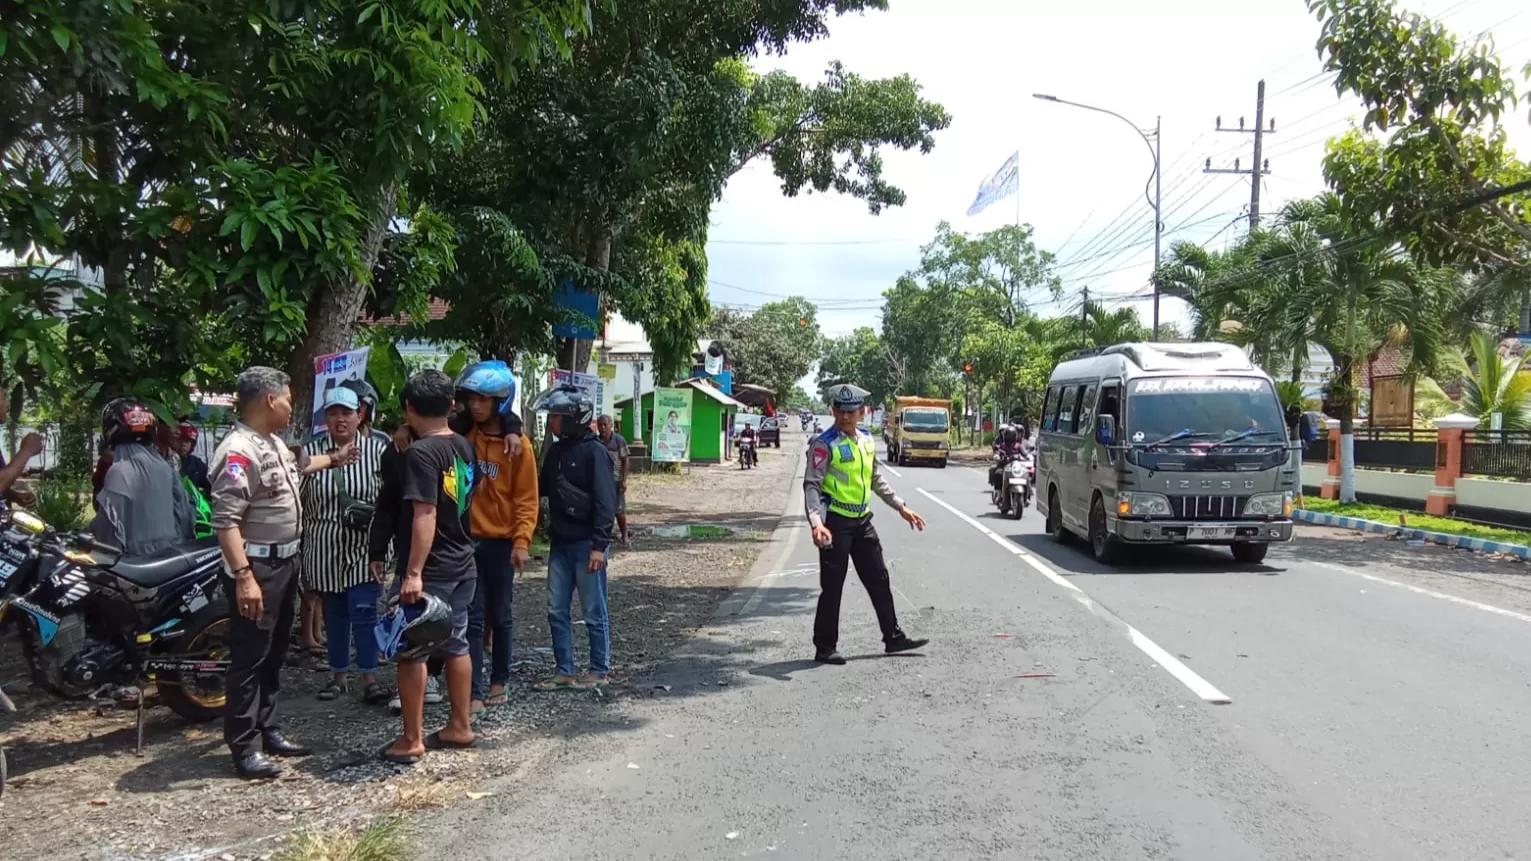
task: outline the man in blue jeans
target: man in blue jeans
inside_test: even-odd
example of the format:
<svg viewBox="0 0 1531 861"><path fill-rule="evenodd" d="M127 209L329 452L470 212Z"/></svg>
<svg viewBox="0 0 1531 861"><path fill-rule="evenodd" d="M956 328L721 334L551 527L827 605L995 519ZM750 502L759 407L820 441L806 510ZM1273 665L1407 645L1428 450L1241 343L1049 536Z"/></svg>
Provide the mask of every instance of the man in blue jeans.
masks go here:
<svg viewBox="0 0 1531 861"><path fill-rule="evenodd" d="M549 527L548 613L556 665L555 676L534 686L546 691L605 686L610 672L610 639L607 594L606 553L610 545L616 511L616 484L609 455L591 426L595 407L591 397L568 383L551 389L539 396L532 410L548 412L548 434L558 437L545 451L538 489L548 499ZM589 641L589 671L576 677L570 607L577 586Z"/></svg>

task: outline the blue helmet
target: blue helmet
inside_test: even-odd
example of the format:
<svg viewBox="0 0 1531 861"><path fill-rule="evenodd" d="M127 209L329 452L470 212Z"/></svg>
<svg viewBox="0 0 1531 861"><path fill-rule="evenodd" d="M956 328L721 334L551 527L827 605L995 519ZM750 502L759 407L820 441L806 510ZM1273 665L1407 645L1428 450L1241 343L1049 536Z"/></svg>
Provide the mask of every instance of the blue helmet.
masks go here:
<svg viewBox="0 0 1531 861"><path fill-rule="evenodd" d="M456 380L455 388L460 392L472 393L498 400L498 411L502 414L510 413L516 390L515 379L508 365L502 360L488 360L478 362L465 367Z"/></svg>

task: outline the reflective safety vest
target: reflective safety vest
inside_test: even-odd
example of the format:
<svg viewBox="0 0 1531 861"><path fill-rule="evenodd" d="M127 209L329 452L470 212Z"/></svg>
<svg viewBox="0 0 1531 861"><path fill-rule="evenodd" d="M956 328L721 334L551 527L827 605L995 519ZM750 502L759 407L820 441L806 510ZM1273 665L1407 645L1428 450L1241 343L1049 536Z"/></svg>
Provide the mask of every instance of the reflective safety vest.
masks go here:
<svg viewBox="0 0 1531 861"><path fill-rule="evenodd" d="M198 538L212 537L215 533L212 527L212 513L209 501L201 491L189 478L182 476L181 481L194 509L194 535Z"/></svg>
<svg viewBox="0 0 1531 861"><path fill-rule="evenodd" d="M871 437L859 433L854 437L840 436L830 444L831 457L822 482L823 495L829 511L851 518L862 518L870 515L871 484L875 458L875 442Z"/></svg>

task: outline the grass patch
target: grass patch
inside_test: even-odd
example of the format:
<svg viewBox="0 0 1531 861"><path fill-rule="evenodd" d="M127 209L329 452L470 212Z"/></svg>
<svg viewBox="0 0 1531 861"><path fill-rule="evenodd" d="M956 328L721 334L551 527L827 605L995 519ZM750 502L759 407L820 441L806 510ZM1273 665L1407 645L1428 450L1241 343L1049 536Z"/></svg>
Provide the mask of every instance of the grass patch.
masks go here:
<svg viewBox="0 0 1531 861"><path fill-rule="evenodd" d="M374 820L362 829L311 830L299 832L291 838L291 842L273 855L273 861L405 861L408 857L408 843L401 820L394 818Z"/></svg>
<svg viewBox="0 0 1531 861"><path fill-rule="evenodd" d="M1364 503L1341 504L1333 500L1316 497L1304 497L1303 508L1310 511L1364 519L1391 525L1399 525L1399 515L1406 515L1408 528L1531 546L1531 532L1478 524L1453 518L1429 515L1422 513Z"/></svg>

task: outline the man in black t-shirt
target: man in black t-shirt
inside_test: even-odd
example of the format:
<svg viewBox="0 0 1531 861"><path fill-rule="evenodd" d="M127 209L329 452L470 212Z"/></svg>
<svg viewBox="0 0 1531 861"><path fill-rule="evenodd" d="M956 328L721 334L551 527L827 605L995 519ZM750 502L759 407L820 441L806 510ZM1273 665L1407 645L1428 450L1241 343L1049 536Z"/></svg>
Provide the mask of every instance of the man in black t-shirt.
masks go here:
<svg viewBox="0 0 1531 861"><path fill-rule="evenodd" d="M400 560L401 579L398 597L402 605L416 603L427 590L452 607L452 635L439 646L437 654L444 660L451 715L446 727L423 737L423 715L427 668L424 661L401 661L397 671L404 733L381 751L384 759L404 765L418 761L427 748L468 748L476 740L471 725L471 665L466 638L469 610L477 584L469 512L475 481L475 453L466 439L450 430L447 422L455 394L452 380L440 371L428 370L412 376L402 391L405 415L416 440L403 452L402 497L410 524L407 558Z"/></svg>

